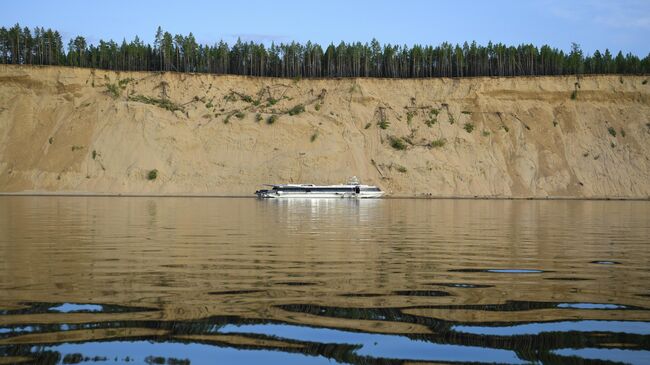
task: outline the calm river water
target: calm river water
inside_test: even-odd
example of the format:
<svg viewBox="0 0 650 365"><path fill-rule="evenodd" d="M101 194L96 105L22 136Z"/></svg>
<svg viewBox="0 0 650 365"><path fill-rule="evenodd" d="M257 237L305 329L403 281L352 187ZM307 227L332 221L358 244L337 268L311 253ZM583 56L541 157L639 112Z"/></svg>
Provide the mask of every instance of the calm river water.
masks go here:
<svg viewBox="0 0 650 365"><path fill-rule="evenodd" d="M650 364L650 202L593 201L351 200L284 201L245 199L77 197L0 197L0 363L24 362L42 364L71 363L114 364L201 364L256 363L301 364L506 363L588 364Z"/></svg>

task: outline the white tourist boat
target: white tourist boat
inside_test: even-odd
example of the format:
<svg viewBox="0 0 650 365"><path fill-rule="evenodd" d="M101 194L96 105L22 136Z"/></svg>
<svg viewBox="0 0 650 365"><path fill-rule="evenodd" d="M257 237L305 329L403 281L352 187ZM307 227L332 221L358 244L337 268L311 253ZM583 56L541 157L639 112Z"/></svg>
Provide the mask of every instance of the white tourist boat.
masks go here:
<svg viewBox="0 0 650 365"><path fill-rule="evenodd" d="M370 185L364 185L359 183L356 177L352 177L346 184L334 185L295 184L283 184L267 185L270 189L259 190L254 193L260 198L379 198L385 193L377 187Z"/></svg>

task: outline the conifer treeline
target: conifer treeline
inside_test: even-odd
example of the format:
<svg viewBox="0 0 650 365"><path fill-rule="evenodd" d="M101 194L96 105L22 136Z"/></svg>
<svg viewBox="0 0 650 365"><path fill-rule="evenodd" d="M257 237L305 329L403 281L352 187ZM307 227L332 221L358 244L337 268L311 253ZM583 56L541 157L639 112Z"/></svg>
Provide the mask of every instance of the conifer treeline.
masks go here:
<svg viewBox="0 0 650 365"><path fill-rule="evenodd" d="M531 44L523 44L516 47L490 43L485 47L474 42L454 45L445 42L437 46L412 46L382 45L374 39L369 43L350 43L330 44L326 49L310 42L303 45L296 42L266 45L239 40L231 46L222 41L213 45L199 45L191 32L188 36L173 35L158 28L153 45L143 43L137 36L130 42L101 41L97 44L88 44L82 35L71 39L65 51L60 32L37 27L32 30L17 24L11 28L0 27L0 63L11 64L60 65L131 71L168 71L284 77L378 77L401 78L428 77L503 76L584 74L631 74L650 73L650 54L642 59L630 53L624 56L620 50L615 57L608 51L595 51L593 55L584 55L579 46L574 43L569 54L547 45L538 48Z"/></svg>

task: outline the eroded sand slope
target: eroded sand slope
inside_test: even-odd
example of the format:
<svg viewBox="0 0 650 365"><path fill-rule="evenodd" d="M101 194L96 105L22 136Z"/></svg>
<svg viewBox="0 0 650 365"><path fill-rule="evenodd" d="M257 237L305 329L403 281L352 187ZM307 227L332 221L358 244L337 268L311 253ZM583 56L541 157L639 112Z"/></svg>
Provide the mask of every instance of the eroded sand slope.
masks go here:
<svg viewBox="0 0 650 365"><path fill-rule="evenodd" d="M365 183L377 184L394 196L592 197L647 198L650 194L650 85L640 76L543 77L397 80L376 79L302 80L203 75L119 72L71 68L0 66L0 192L36 191L122 193L176 193L248 195L265 183L290 182L338 183L355 174ZM406 151L391 147L390 137L405 138ZM150 99L167 100L182 110L170 111ZM286 112L302 103L306 111L292 116ZM154 181L147 180L147 173L154 168L160 172ZM377 125L383 117L390 125L384 130ZM268 125L266 119L275 112L277 122ZM464 128L466 123L475 126L470 133ZM430 142L444 140L443 147ZM570 95L578 87L575 101Z"/></svg>

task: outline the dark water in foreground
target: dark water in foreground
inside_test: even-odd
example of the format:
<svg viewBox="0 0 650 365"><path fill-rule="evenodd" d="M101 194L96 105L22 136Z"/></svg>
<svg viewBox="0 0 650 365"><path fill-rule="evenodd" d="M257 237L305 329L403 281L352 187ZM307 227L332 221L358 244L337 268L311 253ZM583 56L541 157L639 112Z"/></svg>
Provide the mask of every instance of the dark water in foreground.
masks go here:
<svg viewBox="0 0 650 365"><path fill-rule="evenodd" d="M650 364L650 202L562 201L381 200L262 201L250 199L29 197L0 197L0 363L28 362L42 364L70 363L189 364L267 363L288 364L396 364L425 362L446 363Z"/></svg>

